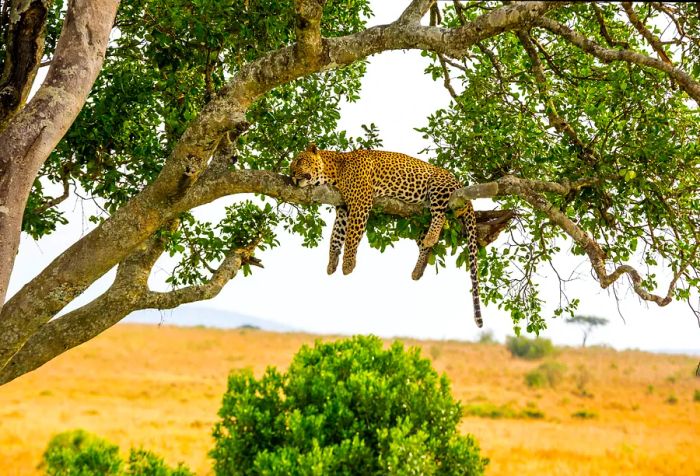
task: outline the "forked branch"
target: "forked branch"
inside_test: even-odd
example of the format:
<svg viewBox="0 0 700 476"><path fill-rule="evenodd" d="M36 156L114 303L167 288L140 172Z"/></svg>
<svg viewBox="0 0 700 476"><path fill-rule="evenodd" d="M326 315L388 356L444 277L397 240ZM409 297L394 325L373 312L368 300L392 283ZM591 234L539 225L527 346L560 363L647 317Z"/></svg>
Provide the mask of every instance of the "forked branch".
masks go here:
<svg viewBox="0 0 700 476"><path fill-rule="evenodd" d="M149 290L147 282L153 266L164 250L164 239L157 235L150 238L142 249L132 255L119 265L115 280L108 290L89 303L47 323L40 327L0 372L0 385L37 368L55 357L95 337L117 323L130 313L137 310L153 308L160 309L169 309L177 307L182 304L210 299L216 296L227 282L234 278L244 263L259 265L259 261L252 255L258 243L254 243L242 249L236 249L229 251L210 279L201 284L165 292L157 292Z"/></svg>

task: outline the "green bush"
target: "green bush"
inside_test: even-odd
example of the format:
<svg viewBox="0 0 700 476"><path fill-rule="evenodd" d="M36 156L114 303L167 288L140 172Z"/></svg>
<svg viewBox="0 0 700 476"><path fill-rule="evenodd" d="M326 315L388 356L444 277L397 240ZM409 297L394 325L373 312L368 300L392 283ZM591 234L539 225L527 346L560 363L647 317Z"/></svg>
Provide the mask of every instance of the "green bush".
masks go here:
<svg viewBox="0 0 700 476"><path fill-rule="evenodd" d="M555 349L551 341L548 339L543 338L529 339L523 336L511 337L510 336L506 338L506 346L513 356L525 359L532 360L538 359L555 353Z"/></svg>
<svg viewBox="0 0 700 476"><path fill-rule="evenodd" d="M532 388L555 387L561 382L566 370L566 366L560 362L550 361L540 365L535 369L525 375L525 380L527 385Z"/></svg>
<svg viewBox="0 0 700 476"><path fill-rule="evenodd" d="M459 435L456 428L461 416L460 406L453 400L446 376L439 377L427 359L421 358L418 349L405 350L398 342L383 351L381 340L375 337L356 337L331 343L318 343L312 348L305 346L295 356L286 374L269 367L261 379L255 379L249 370L231 373L219 415L221 419L214 428L215 446L211 453L216 475L327 475L413 475L481 475L488 460L481 457L477 443L472 437Z"/></svg>
<svg viewBox="0 0 700 476"><path fill-rule="evenodd" d="M51 439L43 456L43 466L48 476L118 475L122 468L122 461L118 453L118 447L102 439L81 430L76 430L56 435Z"/></svg>
<svg viewBox="0 0 700 476"><path fill-rule="evenodd" d="M598 417L598 414L594 411L593 411L582 409L572 414L572 417L580 419L594 419Z"/></svg>
<svg viewBox="0 0 700 476"><path fill-rule="evenodd" d="M696 389L695 391L694 389L693 400L695 402L700 402L700 390Z"/></svg>
<svg viewBox="0 0 700 476"><path fill-rule="evenodd" d="M513 408L510 404L497 405L490 402L482 402L469 404L463 407L463 415L494 419L541 419L545 416L543 411L531 404L522 409Z"/></svg>
<svg viewBox="0 0 700 476"><path fill-rule="evenodd" d="M42 468L47 476L194 476L191 472L181 465L174 469L169 468L161 458L145 450L131 450L126 466L119 454L119 447L80 429L56 435L51 439L43 456Z"/></svg>

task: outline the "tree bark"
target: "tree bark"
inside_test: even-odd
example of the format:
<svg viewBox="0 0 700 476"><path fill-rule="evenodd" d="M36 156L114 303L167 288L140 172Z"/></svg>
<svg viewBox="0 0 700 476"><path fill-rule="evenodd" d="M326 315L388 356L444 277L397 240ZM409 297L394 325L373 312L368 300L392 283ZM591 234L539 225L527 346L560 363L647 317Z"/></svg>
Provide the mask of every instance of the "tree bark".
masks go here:
<svg viewBox="0 0 700 476"><path fill-rule="evenodd" d="M51 66L44 82L27 106L15 115L0 134L0 238L0 303L4 303L8 284L19 242L23 212L33 183L40 168L79 113L101 68L109 37L119 0L76 0L70 3L62 31ZM0 368L17 351L29 332L36 329L23 320L0 318Z"/></svg>
<svg viewBox="0 0 700 476"><path fill-rule="evenodd" d="M29 2L15 0L10 3L7 29L6 34L6 51L2 73L0 77L0 132L9 120L24 104L30 91L43 55L46 20L48 16L48 10L53 2L49 0L36 0Z"/></svg>

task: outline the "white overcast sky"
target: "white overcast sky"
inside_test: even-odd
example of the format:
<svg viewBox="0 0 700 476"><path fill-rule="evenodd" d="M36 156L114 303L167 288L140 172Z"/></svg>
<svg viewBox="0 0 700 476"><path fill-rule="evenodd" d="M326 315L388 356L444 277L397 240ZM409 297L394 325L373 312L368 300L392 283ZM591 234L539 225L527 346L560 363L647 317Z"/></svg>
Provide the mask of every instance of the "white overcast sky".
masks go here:
<svg viewBox="0 0 700 476"><path fill-rule="evenodd" d="M479 331L473 322L469 275L465 269L455 269L453 260L437 274L429 267L421 281L413 282L410 276L417 254L417 245L405 240L381 254L363 242L358 253L358 263L351 276L343 276L340 270L333 276L326 276L328 238L333 217L327 214L323 245L313 249L302 248L299 237L280 234L281 247L258 254L265 266L246 279L240 276L229 283L215 299L197 304L199 309L208 307L242 313L282 323L299 330L327 334L372 333L383 336L408 336L420 338L465 340L477 338ZM427 61L415 51L386 53L371 58L363 83L362 100L343 107L340 127L356 135L361 135L360 125L374 122L380 129L385 149L415 155L427 144L414 129L425 124L426 117L437 108L446 106L450 98L441 86L422 73ZM682 350L700 352L700 327L685 303L675 303L663 308L640 302L633 294L622 289L623 300L619 305L625 321L619 315L614 297L590 277L590 267L585 260L562 253L555 263L564 276L575 270L582 277L567 288L570 295L581 298L579 313L608 317L612 324L595 332L588 342L610 344L617 348ZM92 210L80 200L72 198L61 204L72 222L39 242L23 237L10 285L10 293L14 293L70 245L93 228L87 219ZM513 331L509 316L492 305L483 309L485 328L501 339ZM580 341L580 330L559 320L549 320L549 328L542 334L558 343L577 345ZM369 24L387 23L399 16L403 2L385 2L374 0L375 16ZM558 284L551 276L543 275L540 281L549 316L558 302ZM199 216L213 220L222 215L224 206L233 200L226 198L196 210ZM113 277L112 272L92 286L71 308L88 301L107 288ZM160 284L166 276L167 259L157 264L152 279L155 287L165 290ZM178 324L178 312L165 313L165 324ZM489 201L477 201L476 208L492 208Z"/></svg>

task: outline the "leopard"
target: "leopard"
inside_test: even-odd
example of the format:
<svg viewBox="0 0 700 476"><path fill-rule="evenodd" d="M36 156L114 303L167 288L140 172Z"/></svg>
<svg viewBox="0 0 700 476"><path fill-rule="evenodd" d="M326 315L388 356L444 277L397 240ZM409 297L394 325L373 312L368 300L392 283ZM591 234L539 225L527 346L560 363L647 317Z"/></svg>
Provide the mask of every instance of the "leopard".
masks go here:
<svg viewBox="0 0 700 476"><path fill-rule="evenodd" d="M446 169L406 154L372 149L362 149L346 152L320 149L312 142L306 149L298 154L290 164L290 178L293 186L306 187L328 184L338 189L345 204L336 207L336 214L331 236L327 272L330 276L336 271L341 253L344 246L342 270L346 276L355 269L358 247L366 228L367 221L375 198L388 197L415 204L428 202L430 206L431 221L427 229L418 241L419 253L412 275L413 281L421 278L428 262L432 248L438 241L446 221L446 214L452 192L463 187L453 173ZM469 260L475 321L478 327L483 327L479 294L478 259L479 245L477 239L476 214L472 204L469 200L455 215L461 219L465 229Z"/></svg>

